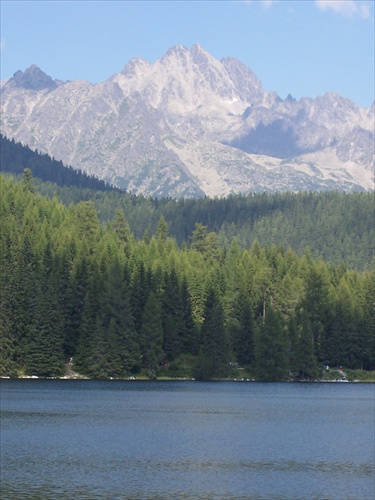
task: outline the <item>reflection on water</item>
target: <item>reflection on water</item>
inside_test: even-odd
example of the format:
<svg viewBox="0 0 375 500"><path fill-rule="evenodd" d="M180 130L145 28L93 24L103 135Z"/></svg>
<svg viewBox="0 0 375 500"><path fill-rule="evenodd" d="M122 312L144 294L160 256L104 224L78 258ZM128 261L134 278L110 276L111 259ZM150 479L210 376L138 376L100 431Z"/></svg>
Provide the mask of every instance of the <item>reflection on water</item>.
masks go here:
<svg viewBox="0 0 375 500"><path fill-rule="evenodd" d="M262 384L174 382L23 381L1 381L1 498L18 499L79 498L86 499L155 499L159 498L188 499L337 499L374 500L374 384Z"/></svg>

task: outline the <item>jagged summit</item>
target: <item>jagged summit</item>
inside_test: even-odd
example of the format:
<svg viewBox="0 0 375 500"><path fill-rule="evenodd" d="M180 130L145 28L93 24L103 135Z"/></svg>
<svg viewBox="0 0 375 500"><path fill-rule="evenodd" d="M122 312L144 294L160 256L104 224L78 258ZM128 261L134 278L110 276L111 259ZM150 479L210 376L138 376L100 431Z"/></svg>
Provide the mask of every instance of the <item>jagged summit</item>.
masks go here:
<svg viewBox="0 0 375 500"><path fill-rule="evenodd" d="M239 94L250 103L253 104L257 102L261 102L264 98L266 94L262 87L261 83L251 69L237 59L231 57L221 58L221 63L226 70Z"/></svg>
<svg viewBox="0 0 375 500"><path fill-rule="evenodd" d="M167 60L172 57L182 58L186 58L186 57L189 53L189 49L187 48L183 45L175 45L168 49L166 53L161 57L161 60Z"/></svg>
<svg viewBox="0 0 375 500"><path fill-rule="evenodd" d="M138 57L134 57L127 63L121 72L122 75L130 77L135 76L142 68L146 68L150 66L150 63L144 59Z"/></svg>
<svg viewBox="0 0 375 500"><path fill-rule="evenodd" d="M82 81L72 81L63 85L47 75L34 64L24 72L19 71L1 86L2 111L1 132L6 135L109 182L136 193L155 196L221 196L233 193L334 189L351 190L374 189L374 105L369 109L361 108L348 99L332 92L316 98L305 97L297 100L290 96L283 100L274 92L266 92L252 70L234 57L225 57L219 61L196 43L190 48L180 45L173 46L161 57L152 63L138 57L131 59L122 70L101 83L93 84Z"/></svg>
<svg viewBox="0 0 375 500"><path fill-rule="evenodd" d="M39 91L45 89L52 89L57 87L58 83L45 73L36 65L32 64L23 72L19 70L13 76L8 82L15 85L16 87L33 90Z"/></svg>

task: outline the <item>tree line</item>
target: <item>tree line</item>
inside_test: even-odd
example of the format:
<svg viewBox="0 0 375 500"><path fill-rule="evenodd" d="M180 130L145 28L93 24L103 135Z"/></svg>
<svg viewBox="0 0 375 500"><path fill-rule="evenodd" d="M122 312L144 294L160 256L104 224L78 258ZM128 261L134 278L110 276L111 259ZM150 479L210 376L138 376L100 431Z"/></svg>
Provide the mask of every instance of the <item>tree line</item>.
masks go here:
<svg viewBox="0 0 375 500"><path fill-rule="evenodd" d="M220 247L229 246L235 237L240 248L249 248L256 239L262 247L274 244L286 248L290 247L301 257L308 248L314 258L321 258L332 264L338 265L343 262L350 268L361 270L372 270L375 264L375 197L374 192L343 193L339 192L262 193L243 195L232 195L226 198L173 199L167 198L159 199L133 195L129 193L109 191L101 192L73 187L57 187L50 183L38 183L38 192L51 197L56 194L65 205L92 200L102 223L113 218L115 210L119 208L125 212L132 231L137 238L143 238L145 233L154 234L159 220L162 216L167 222L170 234L180 247L189 240L197 221L206 226L208 231L217 233Z"/></svg>
<svg viewBox="0 0 375 500"><path fill-rule="evenodd" d="M59 186L77 186L83 188L99 191L121 191L94 176L65 165L60 161L56 160L48 155L31 149L27 146L8 138L0 133L0 147L1 153L0 160L0 171L22 175L24 168L29 168L33 176L38 178L45 182L49 181Z"/></svg>
<svg viewBox="0 0 375 500"><path fill-rule="evenodd" d="M183 245L178 245L165 218L161 216L154 231L136 239L129 225L126 212L117 207L111 220L102 223L92 200L64 206L55 195L51 198L37 194L30 170L25 170L20 182L1 176L0 226L1 238L0 292L1 374L9 376L27 375L61 376L69 359L73 358L75 370L90 377L122 378L137 374L153 377L163 374L209 379L228 377L239 367L258 380L284 380L289 371L302 378L315 378L323 364L373 370L375 365L374 318L375 289L374 270L361 272L313 258L307 250L300 257L293 249L272 245L261 246L256 239L249 248L241 248L235 237L228 246L220 244L218 233L199 220Z"/></svg>
<svg viewBox="0 0 375 500"><path fill-rule="evenodd" d="M135 237L141 239L147 234L154 234L159 221L163 217L168 225L169 235L175 239L179 247L188 242L197 222L206 226L208 232L216 232L221 248L228 247L235 238L241 249L249 248L256 239L262 247L273 245L290 247L301 257L308 248L314 260L320 258L331 264L339 265L343 262L349 269L370 270L375 267L375 227L374 223L375 203L374 192L342 193L338 191L235 195L224 198L175 199L167 198L160 199L134 195L109 186L105 182L65 166L61 163L1 136L1 171L20 176L26 167L31 170L37 191L51 198L56 194L65 205L92 200L101 223L113 219L116 208L125 212L127 221Z"/></svg>

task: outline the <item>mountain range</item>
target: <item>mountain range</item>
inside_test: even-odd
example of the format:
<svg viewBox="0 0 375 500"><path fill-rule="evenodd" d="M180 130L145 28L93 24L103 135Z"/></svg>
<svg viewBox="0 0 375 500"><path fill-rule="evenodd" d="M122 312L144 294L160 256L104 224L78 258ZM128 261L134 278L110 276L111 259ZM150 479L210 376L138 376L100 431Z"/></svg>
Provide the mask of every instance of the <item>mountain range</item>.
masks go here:
<svg viewBox="0 0 375 500"><path fill-rule="evenodd" d="M219 61L198 45L188 48L179 45L169 49L164 56L152 63L136 57L129 61L122 71L99 83L78 80L65 82L51 78L35 65L15 73L13 77L1 83L1 133L109 183L137 194L175 197L226 196L232 193L320 190L358 191L374 189L374 102L371 108L361 108L350 100L334 93L314 98L304 97L298 100L290 96L283 100L274 92L266 92L253 72L237 59L227 57Z"/></svg>

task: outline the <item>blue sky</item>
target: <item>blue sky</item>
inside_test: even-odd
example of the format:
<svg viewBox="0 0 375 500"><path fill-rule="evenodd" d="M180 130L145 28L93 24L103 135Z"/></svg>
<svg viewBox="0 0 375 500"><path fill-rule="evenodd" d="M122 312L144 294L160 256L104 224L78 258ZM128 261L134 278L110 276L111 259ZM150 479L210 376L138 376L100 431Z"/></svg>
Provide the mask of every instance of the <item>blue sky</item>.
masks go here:
<svg viewBox="0 0 375 500"><path fill-rule="evenodd" d="M284 99L289 93L298 99L303 96L315 97L329 91L337 92L362 106L369 107L374 99L374 0L290 0L154 1L78 1L20 1L0 0L1 32L1 80L10 77L18 70L24 70L34 63L53 78L64 80L84 79L93 82L103 81L122 69L132 57L137 56L152 62L161 57L172 46L182 44L189 48L196 42L218 59L228 56L236 57L252 69L267 91L275 91Z"/></svg>

